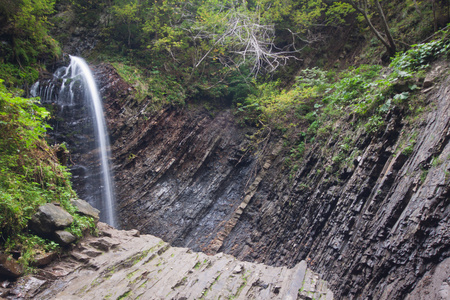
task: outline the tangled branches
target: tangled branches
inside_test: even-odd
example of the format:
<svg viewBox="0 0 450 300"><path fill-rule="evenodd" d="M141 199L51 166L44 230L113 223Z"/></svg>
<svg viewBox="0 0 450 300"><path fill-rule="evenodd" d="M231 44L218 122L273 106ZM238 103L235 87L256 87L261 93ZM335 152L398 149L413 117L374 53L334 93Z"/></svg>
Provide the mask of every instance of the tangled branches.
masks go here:
<svg viewBox="0 0 450 300"><path fill-rule="evenodd" d="M248 66L253 76L256 76L261 73L273 72L279 67L286 64L289 59L298 59L295 55L298 51L294 46L295 35L292 43L281 49L275 46L275 29L274 25L269 25L261 24L256 13L241 9L232 9L218 14L219 18L214 19L215 23L207 22L199 22L192 29L196 32L193 36L194 43L205 45L205 41L209 42L205 51L199 57L195 63L195 68L199 67L202 62L208 57L213 56L213 59L218 59L223 65L233 68L238 68L243 65Z"/></svg>

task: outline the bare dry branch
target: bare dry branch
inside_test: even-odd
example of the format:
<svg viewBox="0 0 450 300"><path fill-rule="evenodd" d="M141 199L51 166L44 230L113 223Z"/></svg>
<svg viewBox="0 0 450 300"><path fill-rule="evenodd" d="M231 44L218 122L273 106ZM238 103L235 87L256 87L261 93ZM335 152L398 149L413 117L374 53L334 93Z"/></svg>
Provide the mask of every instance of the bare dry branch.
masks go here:
<svg viewBox="0 0 450 300"><path fill-rule="evenodd" d="M294 34L292 44L288 46L294 50L286 50L278 49L275 44L275 29L273 25L268 25L260 24L256 14L247 11L242 12L232 9L227 12L224 17L225 21L223 24L215 25L212 29L200 26L192 28L195 33L193 36L194 41L205 39L213 42L211 46L195 64L195 69L218 47L222 47L227 50L227 54L221 54L219 61L225 65L237 67L247 64L251 66L251 73L255 76L262 72L273 72L279 67L286 64L289 59L298 59L295 55L298 51L295 47L295 41L298 37Z"/></svg>

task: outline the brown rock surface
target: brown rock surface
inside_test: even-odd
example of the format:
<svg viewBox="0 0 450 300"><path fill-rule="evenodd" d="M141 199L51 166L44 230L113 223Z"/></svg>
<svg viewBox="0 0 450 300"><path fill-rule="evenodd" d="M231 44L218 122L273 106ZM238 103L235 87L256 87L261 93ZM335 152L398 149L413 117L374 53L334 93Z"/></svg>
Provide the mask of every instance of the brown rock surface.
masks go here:
<svg viewBox="0 0 450 300"><path fill-rule="evenodd" d="M17 278L23 275L23 269L21 265L14 259L10 256L6 254L2 253L0 253L0 275L1 277L12 278Z"/></svg>

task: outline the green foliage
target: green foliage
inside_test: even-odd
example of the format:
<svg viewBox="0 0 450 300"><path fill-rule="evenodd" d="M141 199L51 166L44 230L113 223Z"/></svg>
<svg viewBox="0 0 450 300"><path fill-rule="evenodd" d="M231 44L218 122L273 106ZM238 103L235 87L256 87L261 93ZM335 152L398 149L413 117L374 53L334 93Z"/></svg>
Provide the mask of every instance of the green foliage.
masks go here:
<svg viewBox="0 0 450 300"><path fill-rule="evenodd" d="M20 90L10 91L0 82L0 233L0 248L4 248L8 251L12 250L21 252L20 262L25 266L29 265L36 251L48 251L55 248L55 244L27 233L28 222L38 206L50 202L57 202L70 213L75 214L75 208L70 204L70 200L76 196L70 185L70 175L64 166L59 165L54 149L49 147L43 139L48 127L45 121L49 114L43 107L39 106L36 99L29 99L18 96ZM92 226L92 220L85 220L85 217L76 216L72 231L76 233L86 226Z"/></svg>
<svg viewBox="0 0 450 300"><path fill-rule="evenodd" d="M295 117L308 123L302 122L309 127L308 131L311 135L319 130L322 121L316 121L322 112L328 115L338 111L367 115L374 112L378 104L385 99L384 93L387 93L389 88L393 83L384 79L378 79L381 66L363 65L357 68L352 68L339 74L339 78L334 78L334 74L315 68L302 70L297 78L297 83L289 91L277 89L277 83L264 83L259 86L259 93L250 96L238 106L240 111L247 112L246 118L258 119L264 123L268 122L278 124L291 119L292 112L295 112Z"/></svg>
<svg viewBox="0 0 450 300"><path fill-rule="evenodd" d="M59 177L58 175L64 176L65 170L53 162L45 161L34 156L38 153L38 147L46 147L41 140L48 126L43 121L48 116L48 112L36 104L36 100L19 97L12 94L2 85L0 85L0 124L1 128L0 135L0 147L2 154L0 158L1 175L0 192L1 203L0 227L3 238L21 232L25 228L32 212L39 205L47 202L47 197L51 195L55 198L62 196L65 187L69 187L65 177Z"/></svg>
<svg viewBox="0 0 450 300"><path fill-rule="evenodd" d="M118 72L122 78L135 88L136 94L138 101L142 101L147 98L151 100L148 109L149 111L158 109L167 104L178 106L183 106L186 97L184 88L171 76L167 74L161 74L158 70L147 72L145 72L141 69L132 65L120 62L113 62L112 64Z"/></svg>
<svg viewBox="0 0 450 300"><path fill-rule="evenodd" d="M378 115L373 115L375 116L370 117L368 121L365 125L365 128L368 133L374 133L381 129L384 125L385 124L383 119L382 117Z"/></svg>
<svg viewBox="0 0 450 300"><path fill-rule="evenodd" d="M17 251L21 253L21 255L18 260L18 261L24 268L25 273L32 272L32 264L35 256L39 254L48 252L58 250L59 245L53 241L48 240L31 234L25 233L19 233L18 235L12 238L7 239L4 246L7 253L8 252Z"/></svg>
<svg viewBox="0 0 450 300"><path fill-rule="evenodd" d="M8 148L12 147L17 148L29 148L37 142L43 135L48 127L43 121L50 114L44 108L37 105L37 99L28 99L13 95L13 93L9 92L3 84L3 80L0 80L0 123L2 127L1 137L9 137L8 145L1 145Z"/></svg>
<svg viewBox="0 0 450 300"><path fill-rule="evenodd" d="M402 150L402 154L406 156L410 156L412 153L414 149L415 144L409 144Z"/></svg>
<svg viewBox="0 0 450 300"><path fill-rule="evenodd" d="M327 17L327 20L328 24L345 24L345 17L352 13L356 12L355 11L354 7L350 4L345 2L341 2L340 1L336 2L332 2L328 9L325 13Z"/></svg>
<svg viewBox="0 0 450 300"><path fill-rule="evenodd" d="M21 67L15 64L11 63L0 64L0 74L2 74L4 78L5 82L12 86L19 86L23 85L27 86L31 86L32 83L36 82L38 78L39 72L35 66L23 66Z"/></svg>
<svg viewBox="0 0 450 300"><path fill-rule="evenodd" d="M8 9L0 10L0 17L8 26L3 30L2 35L8 39L2 41L0 48L0 75L10 84L16 85L18 84L23 85L30 84L37 79L38 60L51 59L59 56L61 52L57 42L48 34L49 23L46 17L54 12L53 8L55 4L55 0L21 0L12 4L10 0L0 4Z"/></svg>
<svg viewBox="0 0 450 300"><path fill-rule="evenodd" d="M142 29L145 34L152 38L150 43L147 44L148 47L158 51L165 50L171 53L176 50L182 49L187 47L186 34L185 30L189 30L189 24L193 21L188 21L181 16L186 15L188 18L192 16L191 12L186 8L187 4L183 3L183 1L171 0L160 0L148 5L146 14L148 16Z"/></svg>
<svg viewBox="0 0 450 300"><path fill-rule="evenodd" d="M132 2L119 6L114 6L113 9L115 17L121 20L126 24L127 24L128 34L128 46L131 46L131 24L139 20L137 14L139 7L137 2Z"/></svg>
<svg viewBox="0 0 450 300"><path fill-rule="evenodd" d="M413 45L411 49L402 53L398 53L392 61L390 66L396 69L408 71L414 71L427 68L431 62L444 55L448 55L450 50L450 39L448 39L449 31L442 31L441 33L445 37L438 40L432 41L428 43L424 43L416 45Z"/></svg>
<svg viewBox="0 0 450 300"><path fill-rule="evenodd" d="M239 114L247 123L261 126L268 126L272 129L279 130L285 139L285 146L290 148L284 165L295 169L298 165L298 161L304 157L306 149L314 149L313 143L322 143L328 138L343 141L332 157L333 164L327 167L329 173L344 165L351 168L354 157L359 152L353 148L354 142L342 137L337 124L351 120L351 126L359 128L368 135L373 135L385 129L387 115L394 107L402 109L404 113L412 115L419 112L424 104L420 102L419 83L423 75L413 71L426 67L434 54L443 55L447 53L446 33L442 40L431 42L416 49L397 56L389 69L378 65L361 65L357 68L351 67L338 73L325 71L318 68L305 69L299 72L296 83L289 89L282 89L280 82L267 82L256 84L258 91L237 104ZM411 139L410 144L402 149L402 153L407 156L412 153L415 141Z"/></svg>
<svg viewBox="0 0 450 300"><path fill-rule="evenodd" d="M92 217L75 215L77 216L74 218L74 222L67 229L68 233L69 232L78 238L84 237L83 236L87 229L91 235L95 235L97 233L96 230L96 226L94 221Z"/></svg>

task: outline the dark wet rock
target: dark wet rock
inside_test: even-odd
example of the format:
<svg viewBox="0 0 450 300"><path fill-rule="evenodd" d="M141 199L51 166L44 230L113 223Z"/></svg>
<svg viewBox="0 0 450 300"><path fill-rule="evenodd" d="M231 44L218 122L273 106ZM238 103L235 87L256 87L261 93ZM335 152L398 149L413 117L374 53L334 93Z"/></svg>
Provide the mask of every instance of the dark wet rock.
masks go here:
<svg viewBox="0 0 450 300"><path fill-rule="evenodd" d="M433 268L424 275L421 280L408 295L405 300L415 300L428 299L443 300L450 299L450 258L448 258Z"/></svg>
<svg viewBox="0 0 450 300"><path fill-rule="evenodd" d="M0 253L0 276L2 277L13 278L17 278L23 275L23 269L21 265L14 259L10 256L3 253Z"/></svg>
<svg viewBox="0 0 450 300"><path fill-rule="evenodd" d="M73 205L78 209L78 213L82 214L83 215L93 217L96 222L99 220L99 210L93 207L87 202L81 199L71 200L72 205Z"/></svg>
<svg viewBox="0 0 450 300"><path fill-rule="evenodd" d="M47 282L47 280L38 278L36 276L28 275L28 276L20 278L14 288L9 291L10 296L7 299L34 299L35 295L40 291Z"/></svg>
<svg viewBox="0 0 450 300"><path fill-rule="evenodd" d="M62 229L68 226L73 222L73 218L70 214L60 207L56 205L51 203L47 203L47 204L40 206L37 211L32 217L29 224L30 229L34 231L39 234L47 235L55 231L55 230Z"/></svg>

